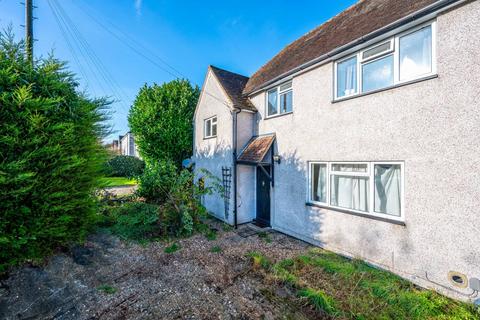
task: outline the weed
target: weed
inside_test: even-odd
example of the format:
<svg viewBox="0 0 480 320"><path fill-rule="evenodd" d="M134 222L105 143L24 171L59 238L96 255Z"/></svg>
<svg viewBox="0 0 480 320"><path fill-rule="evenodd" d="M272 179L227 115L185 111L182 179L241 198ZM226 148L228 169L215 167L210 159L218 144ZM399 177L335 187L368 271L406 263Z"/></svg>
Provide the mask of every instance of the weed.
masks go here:
<svg viewBox="0 0 480 320"><path fill-rule="evenodd" d="M180 245L176 243L174 243L169 246L167 246L164 250L165 253L170 254L175 252L181 249Z"/></svg>
<svg viewBox="0 0 480 320"><path fill-rule="evenodd" d="M205 237L206 235L207 240L212 241L217 239L217 234L216 230L212 229L208 229L210 230L206 233Z"/></svg>
<svg viewBox="0 0 480 320"><path fill-rule="evenodd" d="M231 225L224 223L222 225L222 230L226 232L228 232L233 230L233 227Z"/></svg>
<svg viewBox="0 0 480 320"><path fill-rule="evenodd" d="M107 294L113 294L117 292L117 290L116 288L106 284L104 284L97 287L97 290L101 291Z"/></svg>
<svg viewBox="0 0 480 320"><path fill-rule="evenodd" d="M271 243L272 241L270 236L269 233L263 231L258 233L258 237L262 239L267 243Z"/></svg>
<svg viewBox="0 0 480 320"><path fill-rule="evenodd" d="M213 246L212 248L211 246L210 252L215 253L220 253L222 250L222 248L218 246Z"/></svg>
<svg viewBox="0 0 480 320"><path fill-rule="evenodd" d="M267 269L270 267L271 263L265 256L258 252L254 251L252 252L250 252L246 255L251 258L252 258L253 262L254 268L257 268L262 267L263 269Z"/></svg>
<svg viewBox="0 0 480 320"><path fill-rule="evenodd" d="M308 299L309 302L319 310L324 312L330 315L336 314L335 302L336 303L334 299L321 290L317 290L310 288L305 288L307 289L302 289L298 291L298 296Z"/></svg>

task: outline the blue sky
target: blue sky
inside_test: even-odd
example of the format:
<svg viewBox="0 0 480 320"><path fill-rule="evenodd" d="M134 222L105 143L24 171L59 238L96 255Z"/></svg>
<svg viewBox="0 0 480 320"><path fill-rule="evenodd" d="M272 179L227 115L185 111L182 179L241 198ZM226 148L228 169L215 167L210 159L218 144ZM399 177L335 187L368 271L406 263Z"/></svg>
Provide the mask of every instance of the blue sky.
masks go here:
<svg viewBox="0 0 480 320"><path fill-rule="evenodd" d="M39 19L34 21L35 55L45 55L53 51L56 57L69 62L69 66L77 75L82 88L93 96L110 96L120 101L112 105L113 116L111 122L114 132L109 139L128 131L127 114L136 94L143 84L161 83L172 80L176 74L186 77L193 83L201 86L208 65L212 64L245 75L250 75L291 42L353 4L355 0L269 1L234 1L98 0L34 0L35 9L34 14ZM0 29L4 29L10 25L18 38L23 37L24 9L19 0L0 0ZM58 19L65 22L63 32L58 25L49 2L57 12ZM67 41L62 33L67 34ZM105 70L99 73L98 68Z"/></svg>

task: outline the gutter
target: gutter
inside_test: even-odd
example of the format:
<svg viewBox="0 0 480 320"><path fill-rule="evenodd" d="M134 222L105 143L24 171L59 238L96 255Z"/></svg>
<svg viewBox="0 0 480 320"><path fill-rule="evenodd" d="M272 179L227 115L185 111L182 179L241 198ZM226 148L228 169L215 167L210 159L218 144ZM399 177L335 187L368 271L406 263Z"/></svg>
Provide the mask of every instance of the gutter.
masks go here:
<svg viewBox="0 0 480 320"><path fill-rule="evenodd" d="M233 186L233 201L234 227L236 229L238 228L237 217L237 122L238 124L237 117L242 110L234 105L234 107L231 112L232 112L233 124L232 128L233 132L232 136L233 140L232 160L233 174L232 172Z"/></svg>
<svg viewBox="0 0 480 320"><path fill-rule="evenodd" d="M331 51L305 63L270 80L264 83L258 88L244 94L246 96L254 95L262 91L268 87L285 78L293 78L294 75L297 75L307 71L307 70L317 66L321 62L327 63L333 57L339 54L380 36L381 35L398 28L401 26L415 21L426 16L440 13L447 10L456 5L471 1L472 0L440 0L418 11L412 13L392 23L374 31L342 46L336 48Z"/></svg>

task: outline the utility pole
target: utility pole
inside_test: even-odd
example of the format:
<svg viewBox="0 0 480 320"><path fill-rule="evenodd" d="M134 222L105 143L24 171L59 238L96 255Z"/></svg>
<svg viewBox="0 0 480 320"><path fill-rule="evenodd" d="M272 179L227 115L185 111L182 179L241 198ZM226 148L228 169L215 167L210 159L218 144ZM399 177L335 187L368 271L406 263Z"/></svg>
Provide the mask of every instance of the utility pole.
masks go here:
<svg viewBox="0 0 480 320"><path fill-rule="evenodd" d="M34 40L33 35L33 0L25 0L25 25L26 35L25 39L26 43L26 51L27 59L33 66L33 44Z"/></svg>

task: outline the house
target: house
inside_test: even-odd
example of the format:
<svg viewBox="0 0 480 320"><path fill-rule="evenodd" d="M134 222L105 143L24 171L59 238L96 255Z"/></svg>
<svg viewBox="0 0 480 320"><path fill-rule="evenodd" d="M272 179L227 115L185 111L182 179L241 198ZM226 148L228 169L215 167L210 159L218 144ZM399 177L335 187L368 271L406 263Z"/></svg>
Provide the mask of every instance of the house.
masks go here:
<svg viewBox="0 0 480 320"><path fill-rule="evenodd" d="M131 132L128 132L124 135L120 135L119 137L120 145L119 147L121 156L122 155L133 156L139 158L140 158L133 134Z"/></svg>
<svg viewBox="0 0 480 320"><path fill-rule="evenodd" d="M197 178L202 178L202 167L220 178L226 187L225 195L207 195L202 202L213 215L233 225L254 222L344 255L359 258L393 272L422 286L434 288L452 297L467 299L477 297L480 286L479 206L480 198L480 2L455 0L365 0L359 2L287 46L249 78L212 66L208 69L194 117L194 161Z"/></svg>

